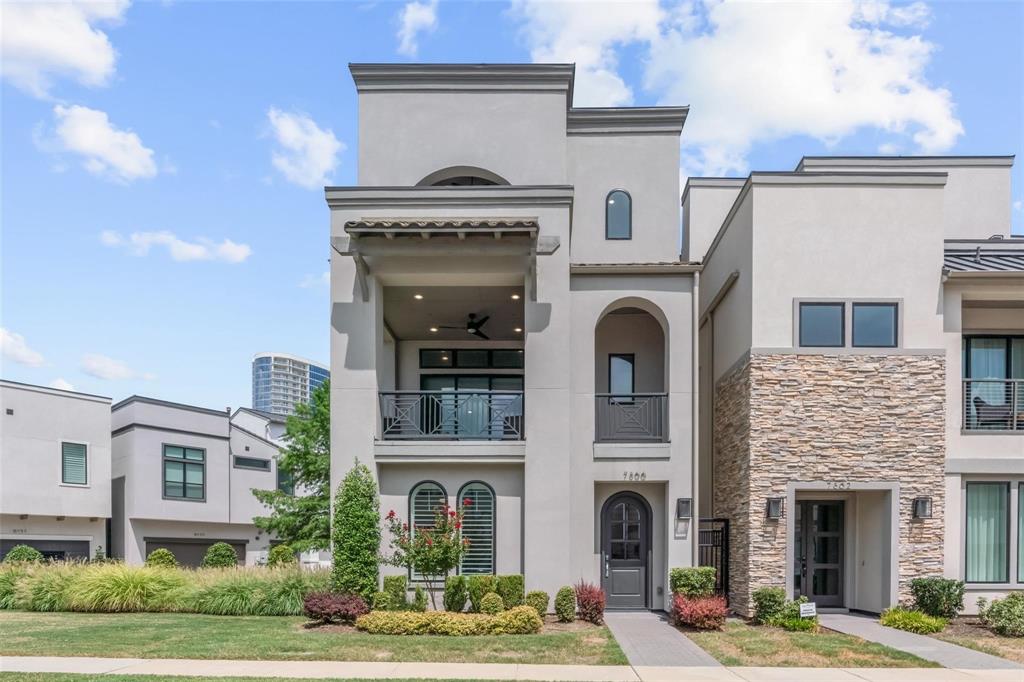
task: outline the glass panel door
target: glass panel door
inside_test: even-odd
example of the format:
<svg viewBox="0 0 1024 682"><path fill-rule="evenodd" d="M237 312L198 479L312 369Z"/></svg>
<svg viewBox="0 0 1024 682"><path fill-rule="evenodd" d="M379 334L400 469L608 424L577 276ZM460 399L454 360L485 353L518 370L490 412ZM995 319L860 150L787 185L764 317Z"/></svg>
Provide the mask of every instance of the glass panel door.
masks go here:
<svg viewBox="0 0 1024 682"><path fill-rule="evenodd" d="M465 438L479 438L486 435L490 417L488 403L489 397L486 392L490 387L489 377L484 376L457 376L457 387L460 392L457 412L458 436ZM469 393L472 391L484 391L484 393Z"/></svg>
<svg viewBox="0 0 1024 682"><path fill-rule="evenodd" d="M800 589L795 593L805 596L820 607L840 607L844 605L843 584L844 580L843 559L844 535L843 531L844 501L803 501L798 504L800 521L797 531L801 536L796 546L800 565Z"/></svg>
<svg viewBox="0 0 1024 682"><path fill-rule="evenodd" d="M429 394L422 398L422 409L420 417L423 424L423 433L430 434L441 434L454 435L456 428L456 395L443 395ZM421 379L421 389L425 391L435 391L454 392L456 388L456 381L454 376L443 376L423 375Z"/></svg>

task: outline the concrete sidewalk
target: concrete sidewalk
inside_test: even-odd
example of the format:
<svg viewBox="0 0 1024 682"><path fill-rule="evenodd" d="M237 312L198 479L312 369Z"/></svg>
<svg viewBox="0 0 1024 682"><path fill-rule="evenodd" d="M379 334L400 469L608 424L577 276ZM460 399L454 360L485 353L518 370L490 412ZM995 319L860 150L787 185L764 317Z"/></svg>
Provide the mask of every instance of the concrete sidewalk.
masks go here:
<svg viewBox="0 0 1024 682"><path fill-rule="evenodd" d="M797 668L757 668L553 665L351 662L307 661L253 661L68 657L26 657L0 656L0 672L81 673L95 675L235 677L330 679L455 679L518 680L572 682L1021 682L1020 670L935 669Z"/></svg>
<svg viewBox="0 0 1024 682"><path fill-rule="evenodd" d="M605 622L633 667L661 667L676 666L721 668L720 663L695 643L669 624L665 614L647 611L639 612L617 612L609 611L604 614Z"/></svg>

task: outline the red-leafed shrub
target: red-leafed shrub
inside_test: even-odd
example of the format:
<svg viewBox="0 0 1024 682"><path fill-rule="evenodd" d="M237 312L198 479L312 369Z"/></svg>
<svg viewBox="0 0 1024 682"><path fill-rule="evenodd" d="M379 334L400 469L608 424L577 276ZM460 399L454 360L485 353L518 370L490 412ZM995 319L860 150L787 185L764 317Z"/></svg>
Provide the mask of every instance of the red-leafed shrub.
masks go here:
<svg viewBox="0 0 1024 682"><path fill-rule="evenodd" d="M709 597L688 597L682 594L677 594L673 596L672 613L677 624L686 625L699 629L712 630L721 630L726 620L727 608L724 598L715 596Z"/></svg>
<svg viewBox="0 0 1024 682"><path fill-rule="evenodd" d="M577 606L580 619L598 625L603 624L603 613L605 608L606 598L604 591L598 586L581 580L575 587Z"/></svg>
<svg viewBox="0 0 1024 682"><path fill-rule="evenodd" d="M360 595L328 592L311 592L304 598L304 612L311 620L324 624L335 622L353 624L358 616L368 613L369 609L364 599Z"/></svg>

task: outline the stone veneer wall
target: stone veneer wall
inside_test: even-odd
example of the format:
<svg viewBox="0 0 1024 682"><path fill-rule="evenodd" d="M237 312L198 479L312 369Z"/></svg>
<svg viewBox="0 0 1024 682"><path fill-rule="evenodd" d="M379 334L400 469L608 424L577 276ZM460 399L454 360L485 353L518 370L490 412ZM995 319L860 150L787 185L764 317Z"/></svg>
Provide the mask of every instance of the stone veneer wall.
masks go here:
<svg viewBox="0 0 1024 682"><path fill-rule="evenodd" d="M749 613L751 591L761 586L784 585L790 573L786 563L785 519L771 523L764 518L765 498L785 496L787 483L800 481L899 482L901 495L895 506L899 514L899 599L909 598L909 581L915 577L943 574L945 427L945 358L941 355L853 355L755 354L721 379L716 387L714 432L715 452L713 501L716 516L731 518L731 604L738 612ZM922 494L933 499L933 518L911 521L911 499Z"/></svg>

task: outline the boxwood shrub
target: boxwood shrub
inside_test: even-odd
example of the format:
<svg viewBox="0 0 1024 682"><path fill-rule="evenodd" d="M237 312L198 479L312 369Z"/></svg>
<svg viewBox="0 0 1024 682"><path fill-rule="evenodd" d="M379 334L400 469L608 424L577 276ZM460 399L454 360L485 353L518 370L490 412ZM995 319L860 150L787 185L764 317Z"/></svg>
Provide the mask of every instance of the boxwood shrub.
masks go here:
<svg viewBox="0 0 1024 682"><path fill-rule="evenodd" d="M543 617L548 611L550 600L548 593L540 590L534 590L527 593L525 600L526 605L530 606L536 610L539 616Z"/></svg>
<svg viewBox="0 0 1024 682"><path fill-rule="evenodd" d="M473 575L467 577L467 590L470 603L470 609L474 612L479 612L481 601L484 595L495 591L495 577L492 575Z"/></svg>
<svg viewBox="0 0 1024 682"><path fill-rule="evenodd" d="M502 597L494 592L492 592L487 594L482 598L480 606L480 612L489 615L495 615L503 611L505 607Z"/></svg>
<svg viewBox="0 0 1024 682"><path fill-rule="evenodd" d="M175 568L179 565L173 553L169 550L165 548L157 548L150 553L147 557L145 564L151 567L158 567Z"/></svg>
<svg viewBox="0 0 1024 682"><path fill-rule="evenodd" d="M43 556L39 551L32 547L24 544L20 544L15 546L8 552L4 558L4 563L9 563L42 562Z"/></svg>
<svg viewBox="0 0 1024 682"><path fill-rule="evenodd" d="M910 583L911 591L916 609L930 616L948 620L954 618L963 609L964 601L965 586L963 582L958 580L939 577L915 578Z"/></svg>
<svg viewBox="0 0 1024 682"><path fill-rule="evenodd" d="M523 575L520 574L496 575L496 582L494 591L501 597L506 608L512 608L524 604L525 590L525 583Z"/></svg>
<svg viewBox="0 0 1024 682"><path fill-rule="evenodd" d="M780 615L786 604L785 590L781 587L764 587L753 591L752 595L752 599L754 603L754 619L756 623L762 624L769 623Z"/></svg>
<svg viewBox="0 0 1024 682"><path fill-rule="evenodd" d="M202 561L201 566L205 568L221 568L234 567L238 565L238 557L233 547L225 542L216 542L208 548Z"/></svg>
<svg viewBox="0 0 1024 682"><path fill-rule="evenodd" d="M462 612L465 608L468 596L466 586L466 580L465 576L459 575L449 576L445 579L444 595L443 602L446 611L455 612Z"/></svg>
<svg viewBox="0 0 1024 682"><path fill-rule="evenodd" d="M574 587L568 586L564 586L557 592L554 605L555 609L555 613L559 622L570 623L574 621L576 616L576 599Z"/></svg>
<svg viewBox="0 0 1024 682"><path fill-rule="evenodd" d="M714 596L715 586L716 568L707 566L698 567L674 568L670 570L669 578L671 593L680 594L693 598Z"/></svg>
<svg viewBox="0 0 1024 682"><path fill-rule="evenodd" d="M483 614L457 613L442 611L414 612L410 611L400 612L374 611L356 618L356 628L371 634L467 636L494 634L534 634L542 628L542 621L531 607L521 606L494 616Z"/></svg>

